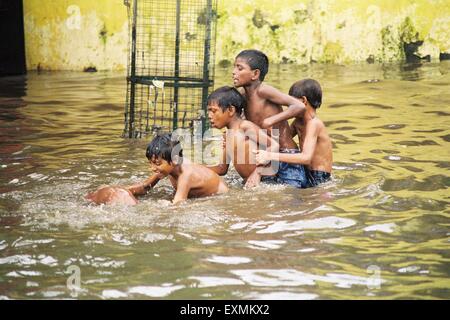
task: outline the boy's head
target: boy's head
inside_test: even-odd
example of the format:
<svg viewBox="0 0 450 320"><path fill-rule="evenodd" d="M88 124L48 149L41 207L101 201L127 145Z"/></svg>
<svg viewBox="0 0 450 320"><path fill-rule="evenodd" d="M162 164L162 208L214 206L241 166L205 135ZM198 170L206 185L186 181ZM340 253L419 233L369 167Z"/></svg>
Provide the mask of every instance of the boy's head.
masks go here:
<svg viewBox="0 0 450 320"><path fill-rule="evenodd" d="M225 86L220 88L219 88L210 94L207 101L208 107L208 117L211 124L214 128L222 129L223 127L227 126L230 120L235 117L241 117L242 111L246 106L246 102L243 96L238 92L236 88Z"/></svg>
<svg viewBox="0 0 450 320"><path fill-rule="evenodd" d="M256 50L250 49L252 50L245 50L241 52L236 56L234 69L233 72L233 80L236 87L247 85L256 80L264 81L266 75L268 71L269 65L269 61L267 56L263 52Z"/></svg>
<svg viewBox="0 0 450 320"><path fill-rule="evenodd" d="M174 137L170 134L163 134L155 137L148 145L146 151L146 156L151 166L153 171L166 175L170 174L173 169L182 162L182 150L180 142Z"/></svg>
<svg viewBox="0 0 450 320"><path fill-rule="evenodd" d="M322 90L320 84L316 80L312 79L304 79L297 82L292 85L289 91L289 95L290 95L299 99L304 100L305 105L308 104L315 109L319 108L322 103Z"/></svg>

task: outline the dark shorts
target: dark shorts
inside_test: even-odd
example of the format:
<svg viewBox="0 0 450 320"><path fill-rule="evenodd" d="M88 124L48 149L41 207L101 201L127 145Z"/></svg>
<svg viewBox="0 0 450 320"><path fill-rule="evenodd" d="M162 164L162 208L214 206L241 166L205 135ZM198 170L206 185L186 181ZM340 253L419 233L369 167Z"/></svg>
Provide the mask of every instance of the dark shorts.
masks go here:
<svg viewBox="0 0 450 320"><path fill-rule="evenodd" d="M279 167L276 175L274 176L262 177L261 181L265 183L270 183L287 184L299 188L306 188L309 186L304 165L281 162L279 162ZM280 153L300 153L300 151L295 149L288 149L284 150L281 150Z"/></svg>
<svg viewBox="0 0 450 320"><path fill-rule="evenodd" d="M308 181L308 186L310 187L314 187L322 183L323 183L327 182L331 180L331 174L327 172L320 171L314 170L310 170L306 169L306 174Z"/></svg>

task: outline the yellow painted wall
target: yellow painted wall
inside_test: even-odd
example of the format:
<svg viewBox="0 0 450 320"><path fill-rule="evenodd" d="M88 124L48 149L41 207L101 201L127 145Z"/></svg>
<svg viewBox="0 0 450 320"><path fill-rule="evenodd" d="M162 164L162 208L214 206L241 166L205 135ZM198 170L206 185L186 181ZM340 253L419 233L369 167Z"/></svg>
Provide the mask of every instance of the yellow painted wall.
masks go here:
<svg viewBox="0 0 450 320"><path fill-rule="evenodd" d="M272 62L308 63L312 61L331 63L343 63L356 61L402 61L404 57L403 43L423 41L416 53L420 56L430 55L431 59L439 59L440 53L450 53L450 0L375 0L371 1L335 0L243 0L237 1L219 0L216 62L231 61L241 49L256 48L265 51ZM28 69L79 70L93 66L98 70L122 70L126 68L128 39L127 10L122 0L24 0L24 11L27 63Z"/></svg>
<svg viewBox="0 0 450 320"><path fill-rule="evenodd" d="M24 0L24 19L27 65L28 69L63 70L82 70L88 67L94 67L100 70L118 70L126 68L127 60L128 33L127 12L122 0Z"/></svg>

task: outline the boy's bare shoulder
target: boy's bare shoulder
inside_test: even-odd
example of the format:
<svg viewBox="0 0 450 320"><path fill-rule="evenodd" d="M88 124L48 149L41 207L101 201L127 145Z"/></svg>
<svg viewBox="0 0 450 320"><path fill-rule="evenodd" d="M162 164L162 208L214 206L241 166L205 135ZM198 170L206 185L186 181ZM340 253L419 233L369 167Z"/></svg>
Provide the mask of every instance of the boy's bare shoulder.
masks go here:
<svg viewBox="0 0 450 320"><path fill-rule="evenodd" d="M259 127L254 123L248 120L243 120L240 125L239 128L242 130L248 130L255 129L259 129Z"/></svg>
<svg viewBox="0 0 450 320"><path fill-rule="evenodd" d="M186 177L190 177L195 176L195 174L199 173L203 174L207 173L216 174L215 172L204 165L200 164L192 163L182 164L182 174L186 176Z"/></svg>
<svg viewBox="0 0 450 320"><path fill-rule="evenodd" d="M261 83L261 84L258 89L258 94L261 96L269 96L275 92L275 93L279 92L279 90L272 86L265 83Z"/></svg>
<svg viewBox="0 0 450 320"><path fill-rule="evenodd" d="M265 90L272 90L270 89L279 90L274 87L264 82L260 84L259 89L262 90L260 89Z"/></svg>
<svg viewBox="0 0 450 320"><path fill-rule="evenodd" d="M186 159L183 159L183 163L181 164L182 172L183 173L188 173L196 169L199 165L191 162L190 161L186 161Z"/></svg>
<svg viewBox="0 0 450 320"><path fill-rule="evenodd" d="M316 116L316 117L312 119L306 123L306 128L310 127L308 128L311 128L306 130L314 129L317 133L319 133L326 128L324 124L323 121Z"/></svg>
<svg viewBox="0 0 450 320"><path fill-rule="evenodd" d="M319 128L325 128L325 124L323 122L320 118L316 116L314 119L313 119Z"/></svg>
<svg viewBox="0 0 450 320"><path fill-rule="evenodd" d="M240 88L237 88L238 92L243 96L246 97L246 95L245 91L242 87L238 87Z"/></svg>

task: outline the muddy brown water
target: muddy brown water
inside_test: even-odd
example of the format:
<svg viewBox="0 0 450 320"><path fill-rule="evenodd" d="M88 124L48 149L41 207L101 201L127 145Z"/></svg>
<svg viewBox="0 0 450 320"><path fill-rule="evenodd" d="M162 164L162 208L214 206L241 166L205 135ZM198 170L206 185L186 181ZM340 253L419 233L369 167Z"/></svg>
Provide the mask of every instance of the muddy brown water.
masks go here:
<svg viewBox="0 0 450 320"><path fill-rule="evenodd" d="M424 64L272 66L266 81L287 93L291 83L309 76L321 82L325 99L317 115L327 124L334 144L333 181L318 188L302 190L281 186L261 186L254 190L243 190L239 177L232 171L226 178L232 190L228 194L189 201L179 206L170 205L172 190L167 181L157 186L134 207L87 205L82 195L104 184L130 184L146 177L148 173L145 156L146 139L134 141L122 138L125 78L121 73L30 73L25 77L0 78L0 299L48 299L59 298L106 299L116 298L189 299L413 299L450 298L449 235L450 62ZM215 87L231 83L230 69L217 69ZM80 290L67 286L75 272L80 271Z"/></svg>

